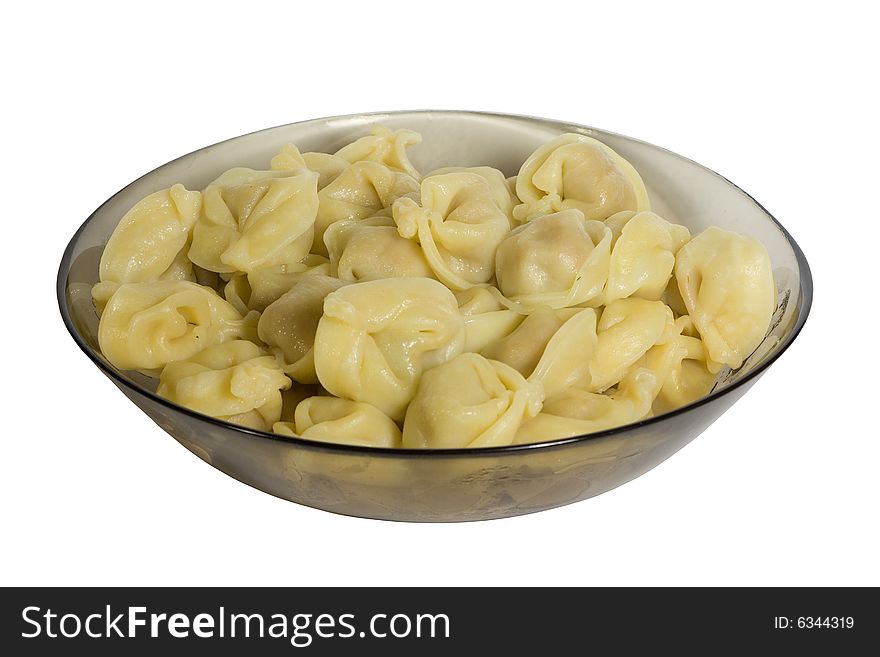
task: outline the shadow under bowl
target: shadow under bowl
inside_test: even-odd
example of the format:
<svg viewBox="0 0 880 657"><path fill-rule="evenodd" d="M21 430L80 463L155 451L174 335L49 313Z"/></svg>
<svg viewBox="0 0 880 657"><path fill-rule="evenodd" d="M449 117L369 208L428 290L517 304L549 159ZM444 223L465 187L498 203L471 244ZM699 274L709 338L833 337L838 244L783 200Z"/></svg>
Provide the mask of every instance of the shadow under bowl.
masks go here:
<svg viewBox="0 0 880 657"><path fill-rule="evenodd" d="M62 258L57 281L58 302L65 325L80 348L119 389L162 428L197 456L238 480L285 500L346 515L401 521L468 521L507 517L549 509L599 495L647 472L690 442L738 400L795 339L806 320L812 300L812 278L804 254L785 229L754 199L722 176L694 162L659 147L616 134L569 123L520 116L456 111L406 111L325 118L276 127L215 144L171 161L126 186L97 209L74 234ZM673 412L600 433L531 445L476 449L440 450L375 449L284 437L227 424L176 405L155 395L155 381L136 373L117 370L101 355L97 341L98 320L89 291L98 279L99 254L122 215L143 196L176 183L199 190L229 167L248 166L262 170L283 143L294 142L304 151L334 151L367 131L376 122L392 128L406 127L422 133L425 141L411 150L413 162L423 172L450 165L491 165L512 176L528 155L542 143L564 132L582 132L603 141L632 163L644 179L655 211L669 220L686 225L695 234L712 224L757 238L769 251L778 290L778 306L766 339L739 370L723 372L711 395Z"/></svg>

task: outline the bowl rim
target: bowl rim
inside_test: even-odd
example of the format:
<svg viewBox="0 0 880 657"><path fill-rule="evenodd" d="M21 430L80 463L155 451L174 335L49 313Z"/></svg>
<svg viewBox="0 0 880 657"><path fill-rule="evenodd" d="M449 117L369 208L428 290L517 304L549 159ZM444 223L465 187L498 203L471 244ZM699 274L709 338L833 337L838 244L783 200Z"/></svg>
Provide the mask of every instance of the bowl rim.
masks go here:
<svg viewBox="0 0 880 657"><path fill-rule="evenodd" d="M152 169L119 190L98 206L84 221L70 239L61 258L56 281L56 294L62 319L73 340L92 362L116 384L178 413L259 439L266 439L308 448L333 452L362 453L376 456L430 458L457 456L482 456L524 452L529 450L559 448L574 444L617 436L638 428L660 424L695 409L713 402L756 380L787 350L800 333L811 311L813 296L813 281L811 269L801 248L784 226L754 197L724 176L700 163L660 146L618 133L571 122L524 115L483 111L436 109L379 111L314 118L265 128L219 141L175 158ZM800 286L798 314L794 326L789 334L764 361L739 380L696 401L663 414L598 432L528 444L469 448L392 448L319 441L293 436L285 436L229 423L176 404L126 378L122 373L103 361L82 338L74 325L67 301L67 282L73 259L73 251L83 231L103 208L126 189L171 163L225 143L272 130L302 124L349 120L368 119L367 124L376 122L383 117L413 115L447 115L472 116L493 119L539 122L563 128L602 133L645 145L692 164L721 179L747 197L780 231L795 255Z"/></svg>

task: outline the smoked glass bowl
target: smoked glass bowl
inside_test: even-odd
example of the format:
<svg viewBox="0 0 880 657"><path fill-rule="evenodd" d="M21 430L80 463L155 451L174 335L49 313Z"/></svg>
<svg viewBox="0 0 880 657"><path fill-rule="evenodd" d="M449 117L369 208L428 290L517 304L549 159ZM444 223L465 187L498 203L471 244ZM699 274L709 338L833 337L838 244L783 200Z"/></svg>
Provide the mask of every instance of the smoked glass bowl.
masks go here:
<svg viewBox="0 0 880 657"><path fill-rule="evenodd" d="M565 122L509 115L456 111L406 111L325 118L276 127L224 141L173 160L128 185L100 206L74 234L63 256L56 284L61 316L76 343L91 360L135 404L192 453L235 479L271 494L296 503L347 515L401 521L466 521L499 518L540 511L593 497L627 482L652 469L694 439L737 401L792 343L806 321L812 298L811 274L804 255L789 233L753 198L720 175L672 152L628 137ZM537 146L564 132L578 132L598 138L631 162L641 174L650 193L653 209L668 220L686 225L694 235L712 224L760 239L769 251L778 290L778 307L765 340L739 370L722 372L712 393L699 401L666 414L599 433L531 445L475 449L433 450L377 449L284 437L227 424L168 402L155 394L156 382L139 374L117 370L102 357L97 344L98 320L89 291L97 279L100 253L121 216L143 196L178 182L198 190L233 165L264 169L282 144L293 141L304 151L332 152L368 131L373 123L413 129L424 135L422 144L411 149L412 161L421 172L449 165L492 165L510 176ZM107 424L99 430L122 431Z"/></svg>

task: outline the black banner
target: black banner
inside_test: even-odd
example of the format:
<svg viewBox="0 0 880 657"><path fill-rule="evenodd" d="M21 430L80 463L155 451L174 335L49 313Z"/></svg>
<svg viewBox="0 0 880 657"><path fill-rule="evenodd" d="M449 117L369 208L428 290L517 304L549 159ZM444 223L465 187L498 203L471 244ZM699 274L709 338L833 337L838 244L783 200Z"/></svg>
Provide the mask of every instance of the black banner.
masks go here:
<svg viewBox="0 0 880 657"><path fill-rule="evenodd" d="M92 655L121 655L131 649L161 651L161 655L192 654L193 648L228 654L284 655L300 653L314 655L366 654L449 655L452 650L490 648L493 653L530 654L585 653L600 647L624 654L644 647L705 654L735 650L798 650L804 654L851 654L877 643L880 609L874 589L587 589L509 588L505 589L227 588L210 589L124 588L21 589L2 590L2 645L5 654L60 654L81 649Z"/></svg>

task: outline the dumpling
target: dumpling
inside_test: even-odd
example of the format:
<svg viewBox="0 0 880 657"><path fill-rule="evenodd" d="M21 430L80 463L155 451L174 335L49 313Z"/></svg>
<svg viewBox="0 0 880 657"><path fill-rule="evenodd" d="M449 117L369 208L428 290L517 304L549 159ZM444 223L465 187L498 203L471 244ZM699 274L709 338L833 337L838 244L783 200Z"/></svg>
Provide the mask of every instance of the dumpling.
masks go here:
<svg viewBox="0 0 880 657"><path fill-rule="evenodd" d="M589 391L600 392L618 383L632 366L652 347L669 339L675 334L675 325L672 311L660 301L651 301L634 298L616 300L605 307L597 325L597 343L590 369Z"/></svg>
<svg viewBox="0 0 880 657"><path fill-rule="evenodd" d="M527 381L519 372L504 363L492 361L473 353L463 353L445 364L425 372L419 385L418 390L407 411L403 431L403 446L407 448L469 448L502 446L511 444L522 422L538 414L543 400L543 390L540 384Z"/></svg>
<svg viewBox="0 0 880 657"><path fill-rule="evenodd" d="M450 360L462 351L465 341L464 323L452 293L439 282L425 278L394 278L351 284L328 295L324 302L324 314L318 323L314 346L315 369L320 383L333 395L372 404L395 420L402 420L407 405L412 398L422 372Z"/></svg>
<svg viewBox="0 0 880 657"><path fill-rule="evenodd" d="M330 276L330 264L327 259L310 253L302 262L289 265L280 265L257 269L247 274L241 273L233 274L223 287L223 297L243 313L253 310L262 311L292 288L304 277L319 275Z"/></svg>
<svg viewBox="0 0 880 657"><path fill-rule="evenodd" d="M315 220L318 209L317 174L304 169L293 171L259 171L236 167L226 172L207 187L204 193L202 214L194 227L189 256L193 263L205 269L221 273L250 272L258 268L298 263L307 255L312 244Z"/></svg>
<svg viewBox="0 0 880 657"><path fill-rule="evenodd" d="M301 401L296 409L294 422L279 422L274 425L273 432L283 435L296 436L317 441L376 447L395 448L401 446L401 432L397 425L386 415L370 404L332 397L314 396Z"/></svg>
<svg viewBox="0 0 880 657"><path fill-rule="evenodd" d="M330 276L330 264L328 259L314 254L309 254L299 263L257 269L247 274L247 281L250 292L248 307L262 312L267 307L296 285L300 281L311 276Z"/></svg>
<svg viewBox="0 0 880 657"><path fill-rule="evenodd" d="M509 219L513 220L513 209L519 202L514 193L515 183L511 185L502 172L497 169L486 166L463 167L453 166L438 169L427 174L426 178L439 175L454 173L468 173L478 175L485 179L490 189L493 200Z"/></svg>
<svg viewBox="0 0 880 657"><path fill-rule="evenodd" d="M435 277L421 249L416 243L400 236L391 217L378 216L369 219L336 222L327 229L323 237L330 256L331 274L349 282L364 281L398 277Z"/></svg>
<svg viewBox="0 0 880 657"><path fill-rule="evenodd" d="M192 264L186 255L186 245L178 254L172 263L163 273L158 276L157 281L190 281L195 282L196 276ZM91 294L98 316L102 314L107 302L119 287L121 283L110 281L100 281L92 287Z"/></svg>
<svg viewBox="0 0 880 657"><path fill-rule="evenodd" d="M466 341L464 351L471 352L478 352L508 335L522 323L526 316L520 313L505 308L500 302L497 295L487 286L477 286L454 293L465 325Z"/></svg>
<svg viewBox="0 0 880 657"><path fill-rule="evenodd" d="M754 238L723 230L716 227L710 227L694 238L679 251L676 261L675 274L681 296L708 352L710 372L718 372L723 364L737 370L766 336L778 300L769 256L764 246Z"/></svg>
<svg viewBox="0 0 880 657"><path fill-rule="evenodd" d="M270 169L274 171L292 171L308 168L302 155L297 146L292 143L287 143L282 146L277 154L270 160Z"/></svg>
<svg viewBox="0 0 880 657"><path fill-rule="evenodd" d="M311 248L312 252L326 256L328 252L324 240L324 233L330 225L338 221L364 219L375 215L380 211L391 206L399 198L407 196L418 198L419 184L412 176L397 171L393 171L383 164L371 161L361 161L350 165L318 193L319 204L315 226L314 240Z"/></svg>
<svg viewBox="0 0 880 657"><path fill-rule="evenodd" d="M670 223L652 212L646 211L634 215L622 226L619 238L615 241L611 252L608 279L605 291L605 302L609 303L615 300L632 296L652 300L660 300L671 277L677 252L691 238L687 227Z"/></svg>
<svg viewBox="0 0 880 657"><path fill-rule="evenodd" d="M348 161L340 157L331 154L315 152L300 153L299 149L291 142L282 146L278 154L272 158L270 165L272 171L289 171L301 169L308 169L318 174L317 188L319 191L331 182L350 165Z"/></svg>
<svg viewBox="0 0 880 657"><path fill-rule="evenodd" d="M656 373L658 380L658 393L653 405L653 412L658 415L689 404L707 395L715 385L716 375L709 371L706 364L706 350L701 340L697 336L690 317L684 316L675 320L675 336L665 343L652 347L639 363Z"/></svg>
<svg viewBox="0 0 880 657"><path fill-rule="evenodd" d="M256 339L257 312L244 317L231 305L210 288L186 281L160 281L154 282L123 284L111 297L101 317L98 330L99 345L102 353L113 366L123 370L151 370L163 367L169 362L191 358L204 348L238 338Z"/></svg>
<svg viewBox="0 0 880 657"><path fill-rule="evenodd" d="M487 358L500 361L513 367L525 377L529 377L537 365L548 343L553 336L569 318L578 313L582 309L564 309L554 310L546 306L539 308L527 316L522 316L520 321L513 329L487 345L477 350Z"/></svg>
<svg viewBox="0 0 880 657"><path fill-rule="evenodd" d="M602 220L621 210L641 211L650 209L647 192L639 174L627 161L606 145L590 137L580 134L568 133L547 142L526 159L517 176L516 195L523 202L514 209L514 217L521 222L528 221L538 216L571 208L581 210L587 219Z"/></svg>
<svg viewBox="0 0 880 657"><path fill-rule="evenodd" d="M567 387L587 385L590 380L590 365L597 342L596 328L597 322L596 312L592 309L572 309L552 310L544 306L531 314L508 335L482 349L480 353L487 358L500 361L513 367L525 377L540 380L548 397Z"/></svg>
<svg viewBox="0 0 880 657"><path fill-rule="evenodd" d="M280 419L282 406L281 391L289 388L292 382L282 373L273 357L265 353L254 343L244 340L235 340L207 348L189 359L168 364L162 371L157 394L173 402L202 414L267 432Z"/></svg>
<svg viewBox="0 0 880 657"><path fill-rule="evenodd" d="M318 323L323 313L324 300L327 295L345 285L345 282L335 278L319 275L314 275L302 279L287 292L266 308L259 319L258 332L260 339L268 346L282 364L283 369L291 378L301 383L316 384L318 380L315 370L313 346Z"/></svg>
<svg viewBox="0 0 880 657"><path fill-rule="evenodd" d="M622 233L623 227L638 213L630 210L625 210L616 213L603 220L603 222L612 232L612 249Z"/></svg>
<svg viewBox="0 0 880 657"><path fill-rule="evenodd" d="M378 162L393 170L404 173L418 180L422 177L409 160L406 149L422 142L422 138L420 134L411 130L403 129L392 131L383 125L375 125L371 131L370 135L362 137L342 148L334 155L351 163L366 161Z"/></svg>
<svg viewBox="0 0 880 657"><path fill-rule="evenodd" d="M177 255L170 265L156 280L177 281L175 280L196 282L196 276L192 264L187 255L186 245Z"/></svg>
<svg viewBox="0 0 880 657"><path fill-rule="evenodd" d="M454 293L459 306L460 313L465 317L494 311L502 310L504 307L500 302L496 294L493 294L488 286L476 286L466 290L460 291Z"/></svg>
<svg viewBox="0 0 880 657"><path fill-rule="evenodd" d="M655 374L646 368L637 368L626 376L616 391L611 394L600 394L577 388L569 388L545 402L541 413L521 425L514 438L515 444L527 444L567 438L606 430L641 420L648 415L658 386Z"/></svg>
<svg viewBox="0 0 880 657"><path fill-rule="evenodd" d="M653 411L656 416L690 404L708 395L714 388L716 381L716 374L711 373L706 366L706 361L696 356L698 352L694 351L688 351L685 359L680 360L677 367L672 370L663 385L654 403Z"/></svg>
<svg viewBox="0 0 880 657"><path fill-rule="evenodd" d="M538 362L528 379L540 381L547 397L569 388L585 386L590 380L592 357L597 348L597 318L595 310L588 308L580 311L568 319L551 338L544 349Z"/></svg>
<svg viewBox="0 0 880 657"><path fill-rule="evenodd" d="M505 182L509 192L516 205L520 202L516 194L516 188L517 176L511 176L506 179Z"/></svg>
<svg viewBox="0 0 880 657"><path fill-rule="evenodd" d="M92 295L99 316L109 299L121 283L165 280L193 280L192 266L185 254L192 228L198 218L201 207L201 194L197 191L189 191L177 183L170 188L150 194L132 207L123 217L112 233L102 254L99 267L99 282L92 288Z"/></svg>
<svg viewBox="0 0 880 657"><path fill-rule="evenodd" d="M464 350L470 352L480 352L512 333L517 327L521 325L527 316L512 310L503 309L478 313L462 314L466 333L466 341Z"/></svg>
<svg viewBox="0 0 880 657"><path fill-rule="evenodd" d="M317 173L319 177L318 182L318 187L319 191L323 189L332 182L346 169L351 165L348 161L335 155L318 152L308 152L301 155L308 169Z"/></svg>
<svg viewBox="0 0 880 657"><path fill-rule="evenodd" d="M122 283L156 281L172 266L189 239L191 230L198 218L202 203L200 191L187 191L180 183L169 188L151 194L140 201L123 216L108 241L100 260L99 275L102 282Z"/></svg>
<svg viewBox="0 0 880 657"><path fill-rule="evenodd" d="M580 210L567 210L543 216L513 230L499 245L496 255L496 277L499 289L507 299L526 310L545 305L555 308L574 306L588 302L602 293L607 279L610 257L611 231L599 221L586 221Z"/></svg>
<svg viewBox="0 0 880 657"><path fill-rule="evenodd" d="M431 176L424 179L421 185L421 206L410 198L401 198L394 203L393 216L401 236L418 242L438 279L453 290L461 290L489 281L495 273L495 253L498 246L510 230L510 222L507 215L497 204L488 180L480 174L468 172L459 172Z"/></svg>
<svg viewBox="0 0 880 657"><path fill-rule="evenodd" d="M233 275L226 283L223 288L223 297L237 309L241 314L245 314L250 310L249 304L252 293L246 274L238 273Z"/></svg>

